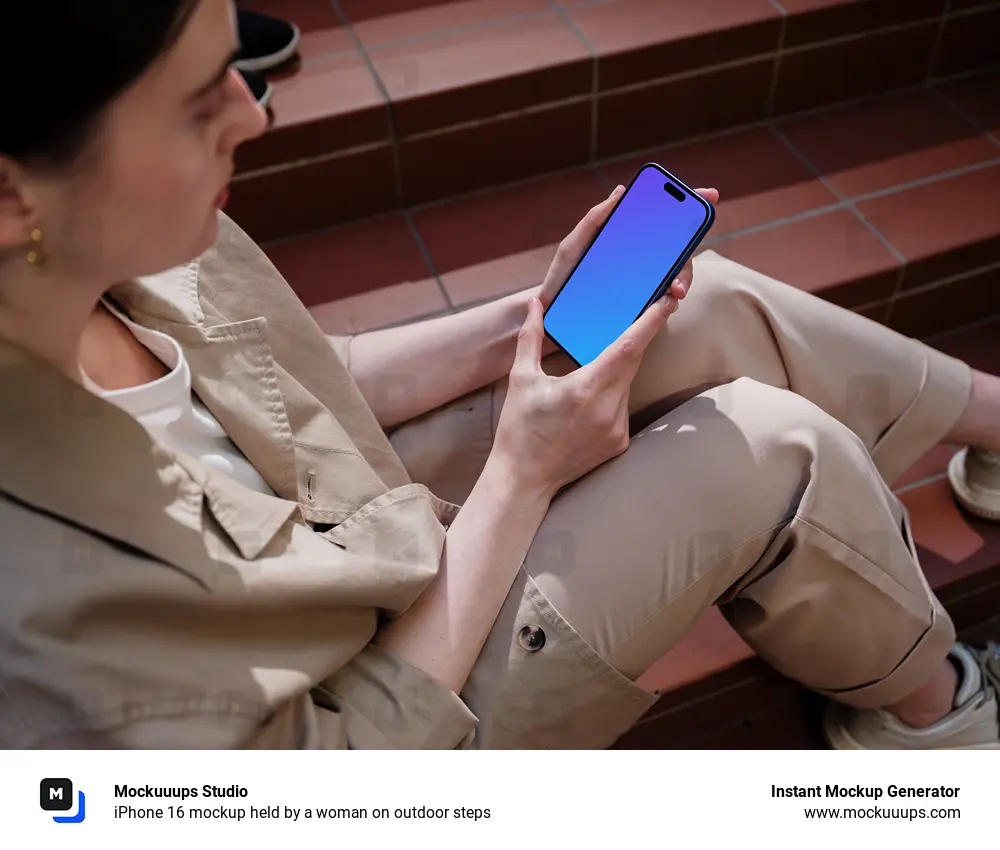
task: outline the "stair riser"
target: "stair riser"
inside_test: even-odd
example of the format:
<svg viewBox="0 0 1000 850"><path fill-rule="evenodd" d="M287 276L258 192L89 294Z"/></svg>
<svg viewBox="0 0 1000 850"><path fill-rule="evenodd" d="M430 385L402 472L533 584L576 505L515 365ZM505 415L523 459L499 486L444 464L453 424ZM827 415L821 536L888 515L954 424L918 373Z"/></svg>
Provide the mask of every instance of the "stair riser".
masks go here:
<svg viewBox="0 0 1000 850"><path fill-rule="evenodd" d="M420 89L420 68L411 63L406 74L396 67L386 87L399 89L397 102L381 107L367 107L310 125L294 125L271 133L241 151L230 211L259 241L281 238L412 205L421 204L587 162L913 84L944 74L953 74L1000 62L1000 46L982 33L1000 30L999 4L977 14L938 20L928 19L765 54L739 55L741 50L755 50L770 37L762 27L760 38L745 37L731 45L719 37L712 57L734 56L721 64L654 79L656 65L635 52L626 59L581 59L489 82L419 97L403 95ZM274 203L284 180L294 186L295 211ZM290 164L276 175L269 166Z"/></svg>

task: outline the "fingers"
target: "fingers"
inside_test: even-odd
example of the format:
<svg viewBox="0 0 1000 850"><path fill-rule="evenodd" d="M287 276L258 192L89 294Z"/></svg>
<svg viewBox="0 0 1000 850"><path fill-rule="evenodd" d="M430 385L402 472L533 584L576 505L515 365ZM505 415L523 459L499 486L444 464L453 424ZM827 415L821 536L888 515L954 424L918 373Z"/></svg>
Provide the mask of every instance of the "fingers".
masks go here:
<svg viewBox="0 0 1000 850"><path fill-rule="evenodd" d="M627 330L594 361L576 373L586 379L592 379L598 386L605 387L625 381L630 382L639 366L646 348L663 328L669 316L676 308L676 303L667 295L656 302Z"/></svg>
<svg viewBox="0 0 1000 850"><path fill-rule="evenodd" d="M706 189L697 189L696 192L703 198L711 204L714 205L718 204L720 196L718 190L713 188Z"/></svg>
<svg viewBox="0 0 1000 850"><path fill-rule="evenodd" d="M682 300L686 295L691 285L693 278L693 263L689 261L685 266L671 285L669 294L678 300Z"/></svg>
<svg viewBox="0 0 1000 850"><path fill-rule="evenodd" d="M584 217L563 241L560 246L560 251L567 261L578 257L594 237L607 218L625 190L624 186L618 185L605 200L590 209Z"/></svg>
<svg viewBox="0 0 1000 850"><path fill-rule="evenodd" d="M534 297L529 300L527 317L518 335L516 352L512 370L526 375L537 373L541 368L541 361L544 338L544 327L542 306L538 298Z"/></svg>
<svg viewBox="0 0 1000 850"><path fill-rule="evenodd" d="M688 292L692 283L693 277L693 263L689 261L672 284L670 288L670 294L678 300L682 300ZM695 190L698 194L710 203L714 205L718 203L719 199L719 192L713 188Z"/></svg>

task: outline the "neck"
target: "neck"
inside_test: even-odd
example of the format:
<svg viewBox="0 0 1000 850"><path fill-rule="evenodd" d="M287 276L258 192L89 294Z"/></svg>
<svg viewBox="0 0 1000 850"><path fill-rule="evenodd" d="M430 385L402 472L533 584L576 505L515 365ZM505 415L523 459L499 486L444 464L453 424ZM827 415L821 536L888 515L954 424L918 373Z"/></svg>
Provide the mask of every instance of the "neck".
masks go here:
<svg viewBox="0 0 1000 850"><path fill-rule="evenodd" d="M0 337L46 362L75 382L81 383L80 354L84 332L107 285L68 277L55 268L35 268L21 258L0 266Z"/></svg>

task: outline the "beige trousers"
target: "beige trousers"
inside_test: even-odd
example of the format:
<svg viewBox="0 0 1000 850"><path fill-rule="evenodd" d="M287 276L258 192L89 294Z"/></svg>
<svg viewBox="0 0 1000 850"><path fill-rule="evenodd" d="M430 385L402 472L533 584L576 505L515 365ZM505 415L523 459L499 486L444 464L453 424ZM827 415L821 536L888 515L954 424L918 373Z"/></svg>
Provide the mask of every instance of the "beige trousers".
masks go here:
<svg viewBox="0 0 1000 850"><path fill-rule="evenodd" d="M627 452L564 490L554 501L511 594L467 686L465 697L480 719L479 746L607 746L649 706L639 698L619 699L602 689L614 686L591 654L632 682L669 651L709 606L716 605L753 649L782 673L819 692L860 708L884 705L903 697L927 680L954 640L953 626L921 574L904 509L888 485L947 434L968 401L972 375L966 364L813 296L708 252L696 259L693 290L649 349L631 390L634 440ZM485 463L506 388L503 381L397 429L391 440L413 476L447 500L463 501ZM562 665L573 673L541 676L516 660L544 640L519 617L526 583L581 644L590 664ZM532 727L532 716L553 717L550 703L563 699L574 708L543 734ZM589 714L601 730L574 721L573 712ZM546 365L549 372L567 368L558 354ZM544 711L516 710L537 700L546 702Z"/></svg>

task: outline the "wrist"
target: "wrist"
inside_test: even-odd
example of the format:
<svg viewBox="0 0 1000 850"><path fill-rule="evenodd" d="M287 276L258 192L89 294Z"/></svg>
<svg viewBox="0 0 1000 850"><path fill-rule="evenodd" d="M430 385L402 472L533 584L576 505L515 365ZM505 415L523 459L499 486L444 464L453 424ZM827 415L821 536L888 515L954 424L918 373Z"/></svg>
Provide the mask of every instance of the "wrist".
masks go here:
<svg viewBox="0 0 1000 850"><path fill-rule="evenodd" d="M546 512L559 487L523 472L516 463L508 460L494 451L489 456L479 480L494 499L508 506L515 506L527 512Z"/></svg>

